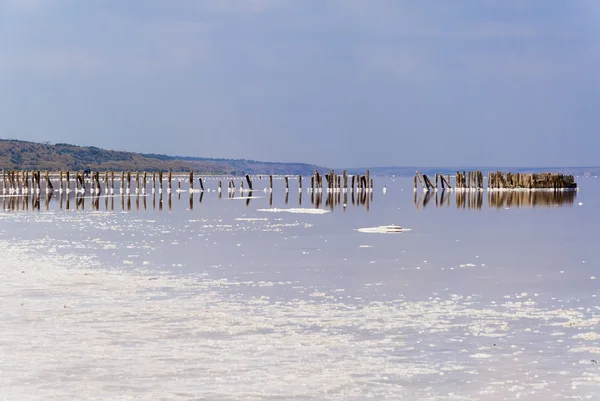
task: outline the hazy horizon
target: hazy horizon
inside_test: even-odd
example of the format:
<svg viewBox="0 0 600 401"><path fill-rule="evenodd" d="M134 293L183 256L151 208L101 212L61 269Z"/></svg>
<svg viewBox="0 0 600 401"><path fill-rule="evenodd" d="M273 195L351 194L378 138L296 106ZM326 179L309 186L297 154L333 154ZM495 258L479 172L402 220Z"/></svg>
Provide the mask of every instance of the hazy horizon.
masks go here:
<svg viewBox="0 0 600 401"><path fill-rule="evenodd" d="M592 1L531 0L522 2L472 1L450 4L427 1L331 2L281 0L149 2L130 4L114 1L92 3L64 0L48 3L30 0L0 0L0 137L39 142L59 142L117 150L182 156L310 163L323 166L578 166L597 166L600 144L594 107L600 99L600 23L600 4Z"/></svg>

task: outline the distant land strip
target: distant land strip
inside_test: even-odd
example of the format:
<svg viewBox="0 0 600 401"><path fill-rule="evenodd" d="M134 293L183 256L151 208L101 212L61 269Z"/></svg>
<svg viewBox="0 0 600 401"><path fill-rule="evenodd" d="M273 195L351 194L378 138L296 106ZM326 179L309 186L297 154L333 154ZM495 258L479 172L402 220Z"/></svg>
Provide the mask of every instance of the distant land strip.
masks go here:
<svg viewBox="0 0 600 401"><path fill-rule="evenodd" d="M7 170L89 171L162 171L185 172L193 171L202 174L242 175L247 174L273 174L308 175L313 174L316 169L323 171L325 167L302 163L268 162L240 159L223 159L192 157L169 156L158 154L146 154L102 149L90 146L86 147L62 143L52 144L0 139L0 169Z"/></svg>

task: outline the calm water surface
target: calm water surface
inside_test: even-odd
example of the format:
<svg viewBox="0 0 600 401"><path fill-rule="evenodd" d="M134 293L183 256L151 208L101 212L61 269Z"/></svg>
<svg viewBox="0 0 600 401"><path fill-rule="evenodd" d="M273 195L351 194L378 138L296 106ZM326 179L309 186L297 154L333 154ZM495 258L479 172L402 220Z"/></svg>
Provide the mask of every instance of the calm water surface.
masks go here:
<svg viewBox="0 0 600 401"><path fill-rule="evenodd" d="M343 194L331 205L325 193L318 207L329 212L322 214L288 213L281 210L292 208L316 209L307 191L299 195L294 179L286 200L283 180L276 180L272 198L263 189L269 181L256 180L252 199L229 199L227 193L173 193L169 204L167 193L155 195L85 199L78 205L73 193L66 211L66 200L56 195L48 202L12 204L4 197L0 237L7 245L24 248L42 264L47 253L80 258L80 267L146 275L165 274L210 286L213 300L230 306L222 311L259 316L264 325L249 329L256 344L265 340L269 359L256 360L253 353L226 372L202 372L208 394L196 389L182 398L239 399L478 399L599 399L600 387L600 338L598 224L600 181L594 178L579 178L580 191L575 194L506 194L414 193L411 179L375 178L375 190L367 203ZM356 229L395 224L412 230L397 234L366 234ZM268 351L268 342L294 337L294 344ZM216 338L243 346L241 336L219 334ZM305 359L284 354L301 352L315 350ZM175 287L163 295L176 300L180 295ZM292 332L281 328L289 323L302 328ZM205 180L206 188L216 188L216 180ZM4 385L21 385L17 378ZM230 378L220 386L217 377ZM326 374L333 365L336 374Z"/></svg>

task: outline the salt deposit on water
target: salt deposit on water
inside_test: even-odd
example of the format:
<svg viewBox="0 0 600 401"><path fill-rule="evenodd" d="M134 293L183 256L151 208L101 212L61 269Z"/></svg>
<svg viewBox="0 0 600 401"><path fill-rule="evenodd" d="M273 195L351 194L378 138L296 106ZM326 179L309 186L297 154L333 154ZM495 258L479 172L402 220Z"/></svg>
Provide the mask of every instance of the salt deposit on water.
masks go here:
<svg viewBox="0 0 600 401"><path fill-rule="evenodd" d="M478 399L482 396L535 399L558 394L587 395L597 391L598 370L574 369L561 375L550 371L535 379L526 372L545 355L509 346L522 336L521 319L541 330L555 322L587 322L591 317L576 309L549 310L508 304L495 308L479 308L459 295L425 302L367 302L360 306L333 301L324 293L310 301L296 300L280 301L266 297L232 298L222 291L224 282L193 277L177 277L144 272L111 271L100 268L92 258L54 253L42 262L31 260L30 244L0 241L5 264L0 271L2 308L0 319L4 331L0 339L0 394L8 399L51 399L98 398L131 399L235 399L306 398L335 399L390 398L427 399ZM598 353L586 344L595 336L572 336L573 353ZM448 380L457 397L417 383L439 383ZM452 352L442 351L452 344L461 344ZM519 390L506 389L518 380ZM570 365L560 364L562 370Z"/></svg>

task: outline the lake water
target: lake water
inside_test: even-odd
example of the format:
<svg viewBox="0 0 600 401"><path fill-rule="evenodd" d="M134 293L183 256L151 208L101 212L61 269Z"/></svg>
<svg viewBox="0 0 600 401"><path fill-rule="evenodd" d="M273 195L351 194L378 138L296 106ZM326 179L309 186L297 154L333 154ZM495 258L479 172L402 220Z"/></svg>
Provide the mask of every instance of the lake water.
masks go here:
<svg viewBox="0 0 600 401"><path fill-rule="evenodd" d="M578 193L414 193L412 179L376 177L374 193L367 199L342 194L333 201L313 199L306 191L300 195L294 182L286 199L283 179L276 180L272 196L263 190L269 181L255 179L253 197L217 195L215 178L204 181L210 192L194 193L153 194L77 199L72 192L68 205L57 193L49 201L3 197L0 218L0 291L2 335L0 341L0 399L190 399L307 400L320 399L495 400L600 399L600 255L597 250L600 180L580 177ZM363 233L357 229L393 224L411 230L392 234Z"/></svg>

